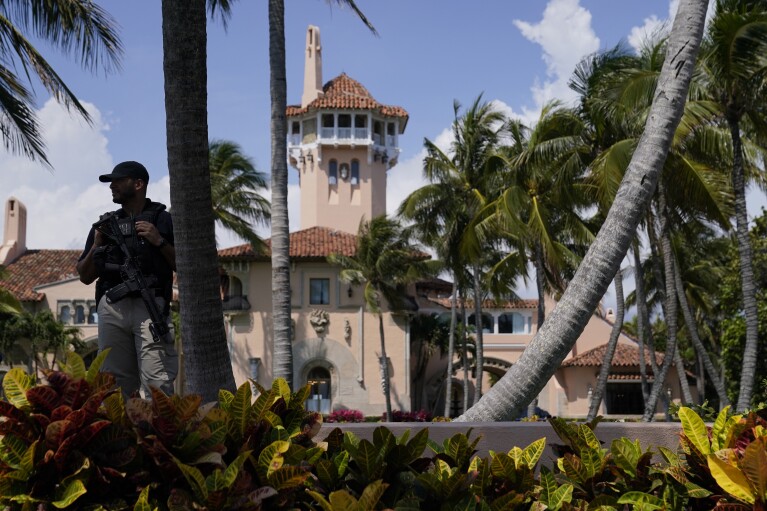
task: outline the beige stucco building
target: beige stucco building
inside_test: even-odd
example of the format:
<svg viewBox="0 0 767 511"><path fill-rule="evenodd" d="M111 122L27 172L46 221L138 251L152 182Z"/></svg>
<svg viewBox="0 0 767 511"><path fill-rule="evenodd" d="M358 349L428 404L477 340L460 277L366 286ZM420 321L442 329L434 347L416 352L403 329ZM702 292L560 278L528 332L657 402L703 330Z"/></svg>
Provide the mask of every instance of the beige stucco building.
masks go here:
<svg viewBox="0 0 767 511"><path fill-rule="evenodd" d="M354 255L359 220L385 214L387 170L397 164L400 138L406 130L408 115L404 108L378 103L366 88L343 72L323 85L319 28L310 26L306 38L305 79L301 105L288 106L288 161L299 176L301 200L300 229L290 234L292 324L294 386L312 383L312 396L306 406L326 413L336 409L358 409L369 415L380 414L385 409L379 371L380 338L377 317L364 309L361 289L340 282L338 269L325 261L331 253ZM26 249L26 209L13 197L6 204L5 230L0 257L10 276L0 284L15 293L30 311L52 310L61 321L80 328L84 340L95 349L97 317L93 300L94 289L78 281L75 266L79 251ZM224 318L236 384L253 379L266 386L272 381L271 270L269 254L255 254L248 244L220 250ZM451 284L435 279L410 288L410 309L396 314L384 308L384 325L393 407L400 410L423 409L442 416L447 360L437 352L425 357L410 329L415 314L449 315ZM612 326L611 315L597 310L564 362L539 396L538 407L554 416L585 417ZM537 300L483 303L483 318L478 322L484 331L485 385L502 376L519 358L537 331ZM639 384L639 353L635 340L621 335L601 413L625 415L641 412L641 392ZM462 412L462 369L455 366L452 415ZM667 379L667 395L677 401L680 395L678 375L673 367ZM550 312L556 304L547 298L546 310Z"/></svg>

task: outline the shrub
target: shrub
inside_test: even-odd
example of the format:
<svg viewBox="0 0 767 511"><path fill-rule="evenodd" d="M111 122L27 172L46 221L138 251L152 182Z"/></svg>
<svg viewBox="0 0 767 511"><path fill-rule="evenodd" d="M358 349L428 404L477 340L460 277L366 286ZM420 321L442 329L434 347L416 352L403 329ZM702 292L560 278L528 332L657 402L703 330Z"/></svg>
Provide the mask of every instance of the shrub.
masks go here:
<svg viewBox="0 0 767 511"><path fill-rule="evenodd" d="M392 413L392 422L431 422L431 414L425 410L413 411L406 411L394 410ZM384 412L381 419L382 421L386 421L386 415Z"/></svg>
<svg viewBox="0 0 767 511"><path fill-rule="evenodd" d="M331 423L360 423L365 422L365 417L361 411L353 409L340 409L334 411L327 416L326 422Z"/></svg>

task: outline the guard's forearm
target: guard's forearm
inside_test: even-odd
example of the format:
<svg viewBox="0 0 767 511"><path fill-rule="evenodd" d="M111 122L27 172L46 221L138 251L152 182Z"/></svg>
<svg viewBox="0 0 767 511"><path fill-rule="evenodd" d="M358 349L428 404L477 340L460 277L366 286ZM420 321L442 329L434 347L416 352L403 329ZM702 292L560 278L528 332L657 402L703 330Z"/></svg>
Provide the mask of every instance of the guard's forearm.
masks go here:
<svg viewBox="0 0 767 511"><path fill-rule="evenodd" d="M94 251L98 248L94 245L85 257L77 263L77 270L80 277L80 281L87 285L92 283L98 276L94 258Z"/></svg>

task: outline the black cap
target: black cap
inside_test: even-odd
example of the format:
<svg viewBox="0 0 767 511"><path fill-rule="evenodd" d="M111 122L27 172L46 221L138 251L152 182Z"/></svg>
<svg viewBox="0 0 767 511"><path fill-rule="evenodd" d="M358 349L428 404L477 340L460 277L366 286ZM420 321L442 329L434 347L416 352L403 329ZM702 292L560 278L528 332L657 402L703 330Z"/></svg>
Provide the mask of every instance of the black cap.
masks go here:
<svg viewBox="0 0 767 511"><path fill-rule="evenodd" d="M141 179L147 184L149 180L149 175L146 169L142 164L135 161L126 161L116 165L111 173L98 176L101 182L109 182L126 177L136 179Z"/></svg>

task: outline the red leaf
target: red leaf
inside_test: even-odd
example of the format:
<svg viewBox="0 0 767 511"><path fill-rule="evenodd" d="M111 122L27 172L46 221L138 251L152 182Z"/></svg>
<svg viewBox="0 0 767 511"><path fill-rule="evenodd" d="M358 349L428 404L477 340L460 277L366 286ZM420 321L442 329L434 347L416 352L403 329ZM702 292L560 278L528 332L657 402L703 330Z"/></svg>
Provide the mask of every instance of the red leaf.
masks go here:
<svg viewBox="0 0 767 511"><path fill-rule="evenodd" d="M51 421L54 421L66 419L73 411L71 407L67 405L61 405L53 410L51 413Z"/></svg>
<svg viewBox="0 0 767 511"><path fill-rule="evenodd" d="M72 381L71 377L67 374L63 372L59 371L53 371L46 375L49 383L52 387L60 393L62 393L67 385Z"/></svg>
<svg viewBox="0 0 767 511"><path fill-rule="evenodd" d="M68 404L75 409L81 408L83 404L92 392L90 386L85 379L79 379L77 380L72 380L67 384L62 393L62 399L63 403Z"/></svg>
<svg viewBox="0 0 767 511"><path fill-rule="evenodd" d="M27 418L26 414L21 410L17 408L10 403L9 402L0 400L0 416L6 417L12 421L24 423L26 422Z"/></svg>
<svg viewBox="0 0 767 511"><path fill-rule="evenodd" d="M50 412L59 405L60 397L58 392L49 386L35 386L26 391L26 398L35 409L39 409Z"/></svg>
<svg viewBox="0 0 767 511"><path fill-rule="evenodd" d="M55 449L59 447L65 440L76 432L77 428L73 423L67 420L61 420L50 423L46 429L45 438L47 443L50 448Z"/></svg>
<svg viewBox="0 0 767 511"><path fill-rule="evenodd" d="M76 435L75 447L80 448L91 442L94 437L107 427L111 425L111 422L106 420L101 420L90 424L81 429Z"/></svg>

